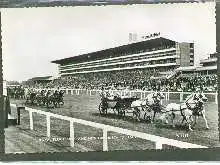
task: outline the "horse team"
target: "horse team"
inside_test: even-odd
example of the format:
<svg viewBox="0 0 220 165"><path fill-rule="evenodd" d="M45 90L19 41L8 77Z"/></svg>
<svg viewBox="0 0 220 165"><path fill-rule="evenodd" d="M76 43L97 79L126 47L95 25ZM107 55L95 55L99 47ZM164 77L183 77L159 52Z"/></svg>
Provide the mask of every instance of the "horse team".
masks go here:
<svg viewBox="0 0 220 165"><path fill-rule="evenodd" d="M192 126L196 125L196 121L199 116L203 117L207 129L210 129L209 128L205 113L204 104L208 100L206 96L201 92L199 91L200 92L190 94L184 101L184 102L179 104L175 103L171 103L166 106L162 105L162 101L165 97L162 92L153 92L147 95L148 96L144 99L135 99L131 101L133 99L126 99L130 101L130 103L125 103L126 107L131 110L133 114L133 118L139 121L140 121L141 115L142 113L143 115L143 119L145 120L149 120L152 122L154 122L156 114L160 115L158 120L166 124L169 124L169 120L174 128L175 126L174 122L178 115L179 116L183 119L182 120L181 124L185 123L187 125L188 129L192 131ZM114 95L116 96L110 95L108 91L103 92L101 94L101 101L102 109L105 110L105 114L107 114L107 109L113 109L115 114L115 110L117 110L119 115L121 112L120 108L125 106L118 107L118 102L126 102L120 100L124 100L124 95L123 98L119 99L121 97L117 94ZM123 109L124 115L125 117L125 112ZM103 109L103 105L105 105L104 107ZM130 106L127 105L130 104ZM100 110L100 105L99 107Z"/></svg>
<svg viewBox="0 0 220 165"><path fill-rule="evenodd" d="M141 114L144 114L143 117L145 120L149 120L152 122L154 122L156 114L160 115L159 116L159 120L169 125L169 120L174 128L175 126L175 120L179 115L182 119L181 125L185 122L189 130L192 130L192 126L194 126L198 117L201 116L204 120L206 128L209 129L209 128L205 113L204 103L208 101L207 97L201 92L193 93L188 96L183 102L179 104L175 103L171 103L166 106L162 105L162 101L165 97L162 92L153 92L147 95L147 97L143 99L139 99L138 97L129 97L129 95L120 96L118 93L114 94L107 91L101 91L101 102L99 106L99 110L101 114L107 114L107 109L112 109L117 111L120 116L125 116L125 112L129 112L129 108L131 110L134 119L140 121L141 117ZM16 99L25 99L25 104L35 105L40 106L45 106L48 108L53 107L59 107L65 103L63 99L64 95L64 90L38 90L25 88L21 88L8 89L7 91L9 96Z"/></svg>
<svg viewBox="0 0 220 165"><path fill-rule="evenodd" d="M7 89L7 93L11 98L18 99L24 99L25 95L25 88L19 87L15 87L11 88L13 87L8 87Z"/></svg>
<svg viewBox="0 0 220 165"><path fill-rule="evenodd" d="M25 104L40 106L46 106L47 108L56 107L54 108L59 107L62 105L64 105L64 101L63 99L64 95L64 91L62 90L54 90L56 91L48 90L40 90L24 88L14 88L14 90L9 88L8 91L9 96L16 99L25 99Z"/></svg>

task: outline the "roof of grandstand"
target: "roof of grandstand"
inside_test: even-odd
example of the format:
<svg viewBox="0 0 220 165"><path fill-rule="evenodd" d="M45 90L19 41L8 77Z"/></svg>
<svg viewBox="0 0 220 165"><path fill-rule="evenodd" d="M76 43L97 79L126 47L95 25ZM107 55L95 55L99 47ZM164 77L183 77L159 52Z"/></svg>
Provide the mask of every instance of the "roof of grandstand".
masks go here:
<svg viewBox="0 0 220 165"><path fill-rule="evenodd" d="M19 86L21 84L19 82L15 81L5 81L8 87L9 86Z"/></svg>
<svg viewBox="0 0 220 165"><path fill-rule="evenodd" d="M144 48L148 49L155 48L166 45L167 44L174 44L175 42L175 41L161 37L157 38L155 38L148 40L143 41L129 44L107 49L89 53L71 57L58 60L52 61L52 63L61 64L67 64L74 61L77 62L83 62L87 61L92 58L95 59L105 54L106 57L112 57L116 54L118 54L118 52L123 53L131 52L141 50Z"/></svg>

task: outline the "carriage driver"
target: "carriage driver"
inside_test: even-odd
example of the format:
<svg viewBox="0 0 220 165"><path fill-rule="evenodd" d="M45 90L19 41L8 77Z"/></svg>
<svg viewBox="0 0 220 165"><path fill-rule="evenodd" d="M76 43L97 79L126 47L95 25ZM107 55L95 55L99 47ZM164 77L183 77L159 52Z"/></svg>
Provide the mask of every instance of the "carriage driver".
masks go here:
<svg viewBox="0 0 220 165"><path fill-rule="evenodd" d="M161 103L160 99L158 99L159 92L157 91L156 90L153 94L152 99L153 97L153 105L157 107L162 107L162 101Z"/></svg>
<svg viewBox="0 0 220 165"><path fill-rule="evenodd" d="M110 89L109 89L107 93L106 91L106 95L108 99L113 100L115 96L113 89L114 90L115 90L114 86L112 85Z"/></svg>
<svg viewBox="0 0 220 165"><path fill-rule="evenodd" d="M129 98L130 96L130 88L131 87L127 86L124 91L124 95L120 97L123 98Z"/></svg>
<svg viewBox="0 0 220 165"><path fill-rule="evenodd" d="M100 93L99 93L102 98L106 98L107 93L102 85L101 89Z"/></svg>

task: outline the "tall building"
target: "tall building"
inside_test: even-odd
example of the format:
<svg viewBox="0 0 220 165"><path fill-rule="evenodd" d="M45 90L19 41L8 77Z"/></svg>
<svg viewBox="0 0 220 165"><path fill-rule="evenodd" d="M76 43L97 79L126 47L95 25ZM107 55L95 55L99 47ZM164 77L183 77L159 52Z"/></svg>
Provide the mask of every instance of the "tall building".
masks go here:
<svg viewBox="0 0 220 165"><path fill-rule="evenodd" d="M132 70L141 70L149 73L153 73L157 72L162 73L168 73L179 67L185 67L194 65L194 43L180 43L166 38L160 37L155 38L150 38L144 41L132 43L129 44L103 50L80 55L68 58L60 59L51 62L58 64L59 72L61 77L81 74L98 73L127 71L128 72Z"/></svg>

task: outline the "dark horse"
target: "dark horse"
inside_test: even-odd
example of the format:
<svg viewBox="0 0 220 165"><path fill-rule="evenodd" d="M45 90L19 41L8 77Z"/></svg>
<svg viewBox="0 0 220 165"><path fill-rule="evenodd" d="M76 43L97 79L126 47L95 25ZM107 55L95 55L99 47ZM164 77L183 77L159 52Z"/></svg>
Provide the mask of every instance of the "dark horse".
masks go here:
<svg viewBox="0 0 220 165"><path fill-rule="evenodd" d="M56 90L53 95L55 100L54 101L54 106L57 107L61 107L59 106L64 105L64 99L63 101L64 91L62 91L62 90L58 92L57 90Z"/></svg>
<svg viewBox="0 0 220 165"><path fill-rule="evenodd" d="M52 106L53 104L53 107L60 107L60 105L64 105L63 97L64 93L63 91L57 92L59 91L55 91L53 94L52 91L48 91L46 95L46 99L45 101L48 108Z"/></svg>
<svg viewBox="0 0 220 165"><path fill-rule="evenodd" d="M37 94L33 92L31 92L27 95L26 99L25 104L28 104L30 100L30 104L32 105L36 104L35 100L36 102L36 96Z"/></svg>

